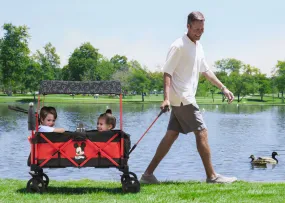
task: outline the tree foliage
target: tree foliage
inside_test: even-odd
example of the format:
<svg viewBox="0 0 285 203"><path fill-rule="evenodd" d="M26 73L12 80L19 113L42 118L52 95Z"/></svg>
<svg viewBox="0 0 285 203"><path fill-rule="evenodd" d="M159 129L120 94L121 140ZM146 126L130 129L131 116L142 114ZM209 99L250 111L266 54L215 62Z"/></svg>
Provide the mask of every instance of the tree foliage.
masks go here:
<svg viewBox="0 0 285 203"><path fill-rule="evenodd" d="M29 36L28 31L28 26L15 26L10 23L3 25L4 32L4 36L1 40L0 47L0 59L2 78L2 82L5 88L9 95L11 95L13 89L17 87L21 87L23 77L22 77L29 62L29 55L30 51L28 45Z"/></svg>
<svg viewBox="0 0 285 203"><path fill-rule="evenodd" d="M98 49L88 42L82 44L74 50L68 60L68 64L61 67L60 62L60 58L56 51L56 48L49 42L43 47L43 51L38 50L33 54L31 54L28 46L28 42L30 38L28 26L16 26L10 23L3 24L4 35L0 40L0 88L11 96L12 91L31 92L37 91L41 80L62 80L85 81L117 80L121 82L124 95L129 94L142 94L142 102L146 94L162 92L163 88L163 72L157 69L153 72L135 60L129 61L127 57L123 55L116 54L109 59L101 54ZM281 94L282 99L284 103L285 79L285 61L278 61L275 67L271 78L261 73L259 68L246 64L239 60L234 58L227 58L216 61L214 66L217 68L216 76L233 92L239 102L246 96L258 94L262 101L266 94L275 93ZM214 102L214 95L220 93L222 101L225 101L225 97L220 90L215 87L204 77L200 77L197 95L202 96L207 96L211 94Z"/></svg>
<svg viewBox="0 0 285 203"><path fill-rule="evenodd" d="M98 51L98 49L94 48L88 41L87 43L83 43L79 48L76 48L69 59L67 68L69 72L69 80L77 81L81 81L92 80L90 81L98 80L99 78L96 67L97 67Z"/></svg>

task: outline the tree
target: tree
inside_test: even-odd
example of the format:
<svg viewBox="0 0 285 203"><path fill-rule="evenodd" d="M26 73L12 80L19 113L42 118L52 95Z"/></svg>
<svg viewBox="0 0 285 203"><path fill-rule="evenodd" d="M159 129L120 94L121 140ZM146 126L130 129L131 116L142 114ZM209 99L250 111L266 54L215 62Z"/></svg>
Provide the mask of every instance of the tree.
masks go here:
<svg viewBox="0 0 285 203"><path fill-rule="evenodd" d="M99 80L111 80L112 76L113 75L115 71L114 64L109 61L106 57L100 56L99 60L98 61L97 70L97 74L99 78Z"/></svg>
<svg viewBox="0 0 285 203"><path fill-rule="evenodd" d="M126 56L117 55L113 56L110 60L110 61L114 66L115 71L127 71L129 70L128 61L127 57Z"/></svg>
<svg viewBox="0 0 285 203"><path fill-rule="evenodd" d="M239 73L243 66L244 66L242 62L239 60L232 58L226 58L228 59L224 59L216 61L214 66L218 69L218 71L224 72L228 74L233 73L231 72L235 72Z"/></svg>
<svg viewBox="0 0 285 203"><path fill-rule="evenodd" d="M41 53L38 49L36 52L33 56L34 61L40 64L42 69L43 77L44 80L60 80L61 78L60 62L60 58L58 54L56 52L56 48L52 46L52 44L51 43L47 43L43 48L44 48L44 53Z"/></svg>
<svg viewBox="0 0 285 203"><path fill-rule="evenodd" d="M204 96L204 97L208 96L209 91L210 92L212 97L213 103L214 101L214 94L216 90L216 88L213 84L212 85L210 81L205 78L207 77L202 76L200 78L199 76L199 81L196 95Z"/></svg>
<svg viewBox="0 0 285 203"><path fill-rule="evenodd" d="M33 93L34 97L34 101L35 99L35 91L38 91L39 89L40 83L43 79L44 81L44 76L43 71L40 64L32 60L30 60L29 64L27 67L25 71L24 78L24 85L26 89L32 93Z"/></svg>
<svg viewBox="0 0 285 203"><path fill-rule="evenodd" d="M216 77L224 84L228 84L228 77L226 72L222 71L219 71L215 72ZM224 102L226 98L224 94L222 92L221 96L222 94L222 102Z"/></svg>
<svg viewBox="0 0 285 203"><path fill-rule="evenodd" d="M240 75L240 74L236 72L232 72L229 76L229 81L228 79L227 85L229 88L234 94L235 96L236 94L238 98L238 102L240 102L243 98L245 96L250 92L250 88L251 82L250 84L251 79L248 75L242 74L244 75Z"/></svg>
<svg viewBox="0 0 285 203"><path fill-rule="evenodd" d="M0 47L0 61L2 72L2 80L5 87L8 93L8 95L12 95L12 88L22 86L23 80L22 76L29 62L29 55L30 51L28 47L28 38L29 40L28 27L26 26L15 26L10 23L4 24L3 28L5 32L4 31L4 36L1 40Z"/></svg>
<svg viewBox="0 0 285 203"><path fill-rule="evenodd" d="M116 71L111 77L111 79L115 80L120 81L123 93L124 97L129 90L130 90L130 86L129 81L131 77L131 72L129 71L124 70L120 71Z"/></svg>
<svg viewBox="0 0 285 203"><path fill-rule="evenodd" d="M285 83L285 75L281 75L281 76L276 77L275 81L276 81L278 91L282 94L281 95L282 103L284 103L284 99Z"/></svg>
<svg viewBox="0 0 285 203"><path fill-rule="evenodd" d="M132 91L136 91L137 93L141 93L142 97L142 101L144 102L145 91L149 90L150 81L148 77L148 74L146 68L142 68L138 61L132 61L130 62L131 72L130 83L130 87Z"/></svg>
<svg viewBox="0 0 285 203"><path fill-rule="evenodd" d="M3 82L2 79L3 81L2 72L2 64L0 60L0 87L3 92L4 87L3 89ZM0 54L1 52L1 46L2 40L0 37Z"/></svg>
<svg viewBox="0 0 285 203"><path fill-rule="evenodd" d="M284 99L285 83L285 61L278 61L276 67L275 65L275 69L273 75L275 79L275 83L279 92L281 93L282 99L282 103L284 103Z"/></svg>
<svg viewBox="0 0 285 203"><path fill-rule="evenodd" d="M263 74L259 73L261 74L256 75L256 80L258 84L258 91L261 98L261 101L263 101L263 96L267 93L269 93L271 88L270 87L270 80L265 76L267 75Z"/></svg>
<svg viewBox="0 0 285 203"><path fill-rule="evenodd" d="M65 65L62 69L61 71L61 75L62 79L66 81L71 80L70 77L71 79L70 72L68 65Z"/></svg>
<svg viewBox="0 0 285 203"><path fill-rule="evenodd" d="M162 91L164 87L163 80L163 72L157 71L155 72L149 72L148 75L150 80L150 84L149 87L151 91L157 90L155 91L158 92Z"/></svg>
<svg viewBox="0 0 285 203"><path fill-rule="evenodd" d="M248 93L255 94L255 93L260 91L259 90L260 85L258 81L262 74L261 73L260 69L257 68L248 64L247 64L243 66L242 71L244 76L250 81L247 85L248 89Z"/></svg>
<svg viewBox="0 0 285 203"><path fill-rule="evenodd" d="M81 81L92 80L90 81L98 80L100 79L98 74L98 70L96 69L97 65L98 53L98 49L95 49L88 41L87 43L83 43L79 48L76 48L69 59L68 64L68 68L69 72L70 80L77 81Z"/></svg>
<svg viewBox="0 0 285 203"><path fill-rule="evenodd" d="M257 68L248 64L247 64L243 66L243 73L248 75L252 75L250 76L261 74L260 69Z"/></svg>

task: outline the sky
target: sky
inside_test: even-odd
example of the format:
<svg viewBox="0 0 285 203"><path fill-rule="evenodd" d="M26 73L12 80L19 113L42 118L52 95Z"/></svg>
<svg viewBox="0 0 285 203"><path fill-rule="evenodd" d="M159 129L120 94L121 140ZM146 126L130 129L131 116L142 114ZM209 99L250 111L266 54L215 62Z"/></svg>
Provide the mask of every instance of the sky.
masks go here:
<svg viewBox="0 0 285 203"><path fill-rule="evenodd" d="M9 23L16 25L27 25L31 36L29 46L33 54L36 50L43 50L42 47L49 42L55 47L61 59L61 66L66 65L72 52L84 42L89 42L109 59L116 54L127 56L129 60L135 59L152 71L156 70L163 65L169 48L172 42L183 35L186 30L187 17L190 12L198 10L203 13L206 19L205 24L205 31L201 39L207 61L214 71L214 62L225 58L235 58L260 69L262 73L269 75L278 60L285 60L285 0L279 0L239 0L234 1L230 0L201 0L197 1L187 0L164 1L160 0L145 0L141 1L131 0L80 0L51 0L45 1L27 0L23 1L9 0L0 0L0 24ZM3 37L3 29L0 29L0 37Z"/></svg>

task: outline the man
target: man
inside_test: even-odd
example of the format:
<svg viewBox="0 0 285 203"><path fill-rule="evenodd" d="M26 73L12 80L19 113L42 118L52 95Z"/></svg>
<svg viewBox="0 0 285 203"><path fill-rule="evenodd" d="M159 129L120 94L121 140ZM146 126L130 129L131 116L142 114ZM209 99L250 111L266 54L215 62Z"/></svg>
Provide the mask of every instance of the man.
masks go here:
<svg viewBox="0 0 285 203"><path fill-rule="evenodd" d="M141 183L160 183L153 174L154 171L160 162L167 153L180 133L186 134L190 132L195 132L197 148L203 163L206 173L207 178L206 183L231 183L237 180L235 177L226 177L216 173L215 172L211 162L211 154L208 142L208 135L207 130L195 98L200 72L214 85L218 87L224 94L227 98L229 103L233 102L234 96L219 80L209 68L205 60L203 48L199 41L204 31L204 22L205 20L203 14L199 12L193 12L188 15L187 30L183 37L179 38L172 44L167 56L167 59L163 69L164 73L164 100L161 105L161 108L171 105L172 109L166 134L160 143L158 147L155 155L141 178Z"/></svg>

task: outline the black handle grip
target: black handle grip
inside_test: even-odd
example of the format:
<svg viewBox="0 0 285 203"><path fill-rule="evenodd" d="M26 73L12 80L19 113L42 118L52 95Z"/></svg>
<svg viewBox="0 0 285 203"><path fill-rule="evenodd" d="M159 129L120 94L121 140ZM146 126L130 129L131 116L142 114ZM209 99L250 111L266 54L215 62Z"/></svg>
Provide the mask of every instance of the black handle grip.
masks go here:
<svg viewBox="0 0 285 203"><path fill-rule="evenodd" d="M165 106L164 107L159 114L158 117L162 115L164 113L168 111L169 111L169 106L167 105Z"/></svg>
<svg viewBox="0 0 285 203"><path fill-rule="evenodd" d="M169 110L169 106L167 105L165 106L164 107L162 110L164 114L166 112Z"/></svg>
<svg viewBox="0 0 285 203"><path fill-rule="evenodd" d="M129 156L135 148L136 148L137 144L135 144L131 149L129 152Z"/></svg>

